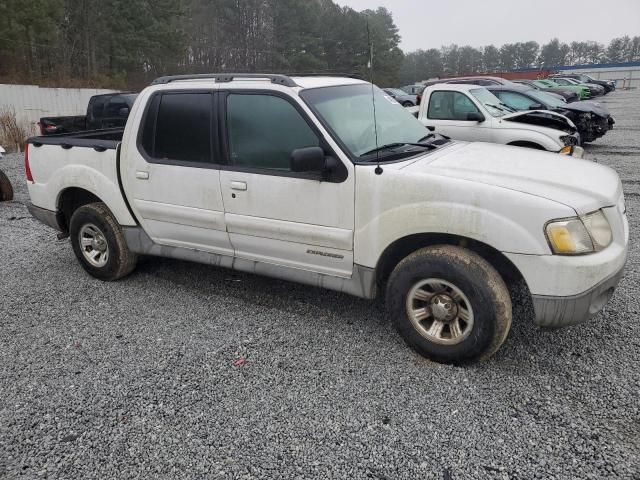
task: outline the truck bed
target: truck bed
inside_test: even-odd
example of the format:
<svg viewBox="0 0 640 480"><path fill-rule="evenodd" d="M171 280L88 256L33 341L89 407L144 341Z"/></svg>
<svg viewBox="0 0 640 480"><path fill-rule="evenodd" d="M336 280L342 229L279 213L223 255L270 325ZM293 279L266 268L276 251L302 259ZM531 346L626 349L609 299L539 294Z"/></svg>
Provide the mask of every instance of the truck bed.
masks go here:
<svg viewBox="0 0 640 480"><path fill-rule="evenodd" d="M36 207L54 212L58 210L61 196L70 188L85 190L112 207L114 215L122 225L136 224L129 212L120 188L118 169L119 145L125 129L118 128L57 135L33 137L28 140L28 164L34 180L28 183L31 200Z"/></svg>

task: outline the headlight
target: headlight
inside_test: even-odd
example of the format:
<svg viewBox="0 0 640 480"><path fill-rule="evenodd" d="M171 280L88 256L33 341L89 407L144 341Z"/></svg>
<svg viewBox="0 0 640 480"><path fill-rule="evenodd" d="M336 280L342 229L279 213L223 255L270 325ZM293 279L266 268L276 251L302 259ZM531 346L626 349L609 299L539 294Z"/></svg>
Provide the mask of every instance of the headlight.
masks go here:
<svg viewBox="0 0 640 480"><path fill-rule="evenodd" d="M555 254L566 255L572 255L588 253L601 250L609 246L612 240L612 234L610 226L602 211L599 210L584 216L565 219L549 222L545 228L545 233L551 248Z"/></svg>
<svg viewBox="0 0 640 480"><path fill-rule="evenodd" d="M578 140L575 136L569 135L565 135L567 136L562 136L560 137L560 141L566 146L574 146L578 144Z"/></svg>

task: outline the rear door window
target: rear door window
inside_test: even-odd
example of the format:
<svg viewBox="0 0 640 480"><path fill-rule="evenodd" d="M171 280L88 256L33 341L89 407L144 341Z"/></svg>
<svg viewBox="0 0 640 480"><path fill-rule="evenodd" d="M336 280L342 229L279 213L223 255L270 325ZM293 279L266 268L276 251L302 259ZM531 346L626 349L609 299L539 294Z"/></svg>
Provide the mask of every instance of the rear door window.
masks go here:
<svg viewBox="0 0 640 480"><path fill-rule="evenodd" d="M212 154L212 96L210 92L185 93L171 92L157 95L150 101L145 118L141 136L141 146L149 158L162 162L185 162L191 164L209 164L213 163Z"/></svg>

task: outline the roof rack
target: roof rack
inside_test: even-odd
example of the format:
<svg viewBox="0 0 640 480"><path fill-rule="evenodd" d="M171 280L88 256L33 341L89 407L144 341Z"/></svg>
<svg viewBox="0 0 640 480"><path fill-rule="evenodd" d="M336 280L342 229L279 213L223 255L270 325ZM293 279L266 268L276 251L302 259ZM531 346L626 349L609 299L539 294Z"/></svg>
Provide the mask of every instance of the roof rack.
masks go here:
<svg viewBox="0 0 640 480"><path fill-rule="evenodd" d="M239 73L231 73L229 74L193 74L181 75L165 76L157 78L151 83L152 85L167 84L176 81L206 79L212 79L219 83L227 83L237 79L269 79L272 83L290 87L294 87L298 86L289 76L277 74Z"/></svg>
<svg viewBox="0 0 640 480"><path fill-rule="evenodd" d="M287 73L287 77L342 77L355 79L362 80L362 76L356 74L336 73L314 72L305 72L301 73Z"/></svg>

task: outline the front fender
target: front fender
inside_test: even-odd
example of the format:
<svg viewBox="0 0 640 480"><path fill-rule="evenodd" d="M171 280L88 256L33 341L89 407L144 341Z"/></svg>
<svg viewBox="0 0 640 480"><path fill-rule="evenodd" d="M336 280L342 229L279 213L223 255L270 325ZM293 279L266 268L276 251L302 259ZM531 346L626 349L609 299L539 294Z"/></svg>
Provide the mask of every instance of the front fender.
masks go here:
<svg viewBox="0 0 640 480"><path fill-rule="evenodd" d="M543 198L494 186L444 177L418 177L404 175L396 170L389 170L374 178L366 171L358 176L356 195L356 223L354 237L354 260L356 264L374 268L385 249L396 241L408 236L418 234L446 234L469 238L486 244L499 251L532 255L551 255L543 230L545 223L551 219L575 215L574 211L565 205Z"/></svg>

